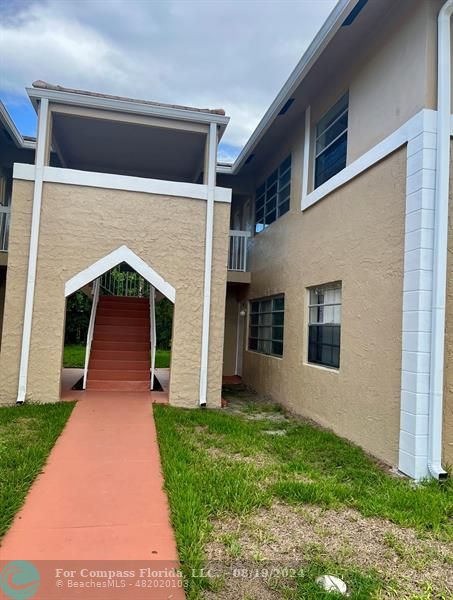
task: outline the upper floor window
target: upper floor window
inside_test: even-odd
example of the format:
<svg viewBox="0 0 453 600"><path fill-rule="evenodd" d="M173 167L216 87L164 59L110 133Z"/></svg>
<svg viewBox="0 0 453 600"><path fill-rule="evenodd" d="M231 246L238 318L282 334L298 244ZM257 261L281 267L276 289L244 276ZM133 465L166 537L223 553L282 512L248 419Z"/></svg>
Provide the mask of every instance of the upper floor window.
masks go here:
<svg viewBox="0 0 453 600"><path fill-rule="evenodd" d="M329 367L339 368L340 362L341 309L342 297L342 292L341 283L335 283L309 289L309 321L308 344L308 362L323 365Z"/></svg>
<svg viewBox="0 0 453 600"><path fill-rule="evenodd" d="M248 346L249 350L256 351L268 355L272 355L280 357L283 355L284 315L285 304L284 295L279 295L258 300L250 301L249 336L249 342Z"/></svg>
<svg viewBox="0 0 453 600"><path fill-rule="evenodd" d="M316 129L315 156L315 176L314 187L316 188L346 167L347 143L348 119L348 93L346 93L322 118L318 123Z"/></svg>
<svg viewBox="0 0 453 600"><path fill-rule="evenodd" d="M290 202L291 172L291 156L290 154L256 191L255 214L255 232L260 232L289 210Z"/></svg>

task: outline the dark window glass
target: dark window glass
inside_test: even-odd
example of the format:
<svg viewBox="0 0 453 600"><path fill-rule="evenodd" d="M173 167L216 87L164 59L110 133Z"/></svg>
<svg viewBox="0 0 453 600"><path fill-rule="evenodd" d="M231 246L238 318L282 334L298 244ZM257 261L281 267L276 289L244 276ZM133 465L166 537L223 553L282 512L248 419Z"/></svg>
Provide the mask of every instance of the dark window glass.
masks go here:
<svg viewBox="0 0 453 600"><path fill-rule="evenodd" d="M347 138L347 132L346 132L321 154L316 158L315 179L315 187L317 187L332 177L340 171L345 168L346 164Z"/></svg>
<svg viewBox="0 0 453 600"><path fill-rule="evenodd" d="M284 322L284 296L282 295L250 302L249 335L249 341L248 346L249 350L253 350L268 355L283 356Z"/></svg>
<svg viewBox="0 0 453 600"><path fill-rule="evenodd" d="M316 288L309 289L309 321L308 344L308 362L336 368L340 366L341 315L341 303L342 299L341 290L341 284L336 283Z"/></svg>
<svg viewBox="0 0 453 600"><path fill-rule="evenodd" d="M308 361L314 363L332 367L339 368L340 362L340 347L339 342L341 325L309 325L309 348ZM337 345L333 343L334 336L338 341Z"/></svg>
<svg viewBox="0 0 453 600"><path fill-rule="evenodd" d="M290 154L256 191L255 210L255 232L260 232L288 211L290 207L291 177L291 156Z"/></svg>
<svg viewBox="0 0 453 600"><path fill-rule="evenodd" d="M319 122L316 129L315 160L315 179L314 184L315 188L323 183L345 168L346 164L347 146L348 116L348 94L345 94L328 112Z"/></svg>

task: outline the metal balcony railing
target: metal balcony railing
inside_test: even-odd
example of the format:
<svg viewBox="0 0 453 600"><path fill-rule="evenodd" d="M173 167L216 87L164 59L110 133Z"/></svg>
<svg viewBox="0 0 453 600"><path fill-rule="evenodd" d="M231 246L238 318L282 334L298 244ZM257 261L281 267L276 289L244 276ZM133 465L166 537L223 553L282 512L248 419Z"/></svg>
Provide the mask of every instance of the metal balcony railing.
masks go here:
<svg viewBox="0 0 453 600"><path fill-rule="evenodd" d="M4 252L8 251L9 228L10 222L10 214L11 208L8 206L0 206L0 251Z"/></svg>
<svg viewBox="0 0 453 600"><path fill-rule="evenodd" d="M120 265L101 275L100 284L103 293L109 295L117 296L140 297L144 297L148 298L150 295L150 286L149 282L136 272L125 269Z"/></svg>
<svg viewBox="0 0 453 600"><path fill-rule="evenodd" d="M246 272L247 270L247 241L250 236L250 231L230 230L229 235L229 247L228 270Z"/></svg>

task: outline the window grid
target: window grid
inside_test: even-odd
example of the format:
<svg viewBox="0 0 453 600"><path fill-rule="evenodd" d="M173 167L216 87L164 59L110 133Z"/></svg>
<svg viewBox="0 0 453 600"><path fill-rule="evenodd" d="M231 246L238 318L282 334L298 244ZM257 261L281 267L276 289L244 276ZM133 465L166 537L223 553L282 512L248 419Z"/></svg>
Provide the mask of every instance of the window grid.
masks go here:
<svg viewBox="0 0 453 600"><path fill-rule="evenodd" d="M341 284L330 284L309 289L309 320L308 343L308 362L323 365L328 367L339 368L340 364L341 311Z"/></svg>
<svg viewBox="0 0 453 600"><path fill-rule="evenodd" d="M337 117L337 119L333 122L323 131L319 134L315 141L316 145L316 149L320 146L318 145L323 143L319 140L321 140L322 136L331 131L334 125L339 122L342 117L347 116L348 112L348 107ZM316 152L315 158L317 158L337 141L347 130L347 124L332 140L325 145L320 148L322 149Z"/></svg>
<svg viewBox="0 0 453 600"><path fill-rule="evenodd" d="M291 155L289 155L281 164L265 181L256 191L255 214L255 230L257 233L263 230L289 210L291 181Z"/></svg>
<svg viewBox="0 0 453 600"><path fill-rule="evenodd" d="M315 151L315 188L322 184L343 169L346 165L348 121L348 94L345 94L326 114L318 123L316 128Z"/></svg>
<svg viewBox="0 0 453 600"><path fill-rule="evenodd" d="M258 352L263 354L281 357L283 353L284 323L284 295L280 295L256 300L250 301L249 336L249 341L248 346L249 350Z"/></svg>

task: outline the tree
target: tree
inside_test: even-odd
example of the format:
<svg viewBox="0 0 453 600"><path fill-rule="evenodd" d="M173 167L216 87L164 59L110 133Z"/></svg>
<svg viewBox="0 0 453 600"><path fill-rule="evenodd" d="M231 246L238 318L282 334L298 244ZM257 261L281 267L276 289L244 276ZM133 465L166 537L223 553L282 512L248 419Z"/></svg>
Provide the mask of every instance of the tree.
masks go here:
<svg viewBox="0 0 453 600"><path fill-rule="evenodd" d="M67 298L66 313L65 343L74 344L85 343L89 324L92 300L85 294L82 292L78 291Z"/></svg>
<svg viewBox="0 0 453 600"><path fill-rule="evenodd" d="M156 328L157 348L170 351L171 347L173 313L173 304L167 298L163 298L156 303Z"/></svg>

